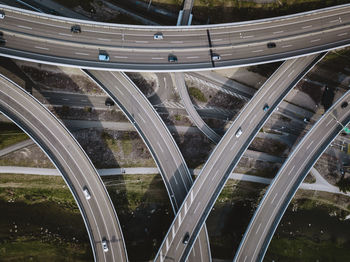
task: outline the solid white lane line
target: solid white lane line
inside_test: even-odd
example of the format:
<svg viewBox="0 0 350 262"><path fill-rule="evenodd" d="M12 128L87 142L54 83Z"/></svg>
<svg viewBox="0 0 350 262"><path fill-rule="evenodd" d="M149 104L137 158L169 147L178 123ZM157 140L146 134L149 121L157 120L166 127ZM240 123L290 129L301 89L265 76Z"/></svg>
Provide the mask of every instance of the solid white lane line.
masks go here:
<svg viewBox="0 0 350 262"><path fill-rule="evenodd" d="M236 145L238 141L236 141L231 148L230 151L233 151L235 149L235 145Z"/></svg>
<svg viewBox="0 0 350 262"><path fill-rule="evenodd" d="M138 113L139 118L145 123L146 123L146 122L143 117L142 117L140 113Z"/></svg>
<svg viewBox="0 0 350 262"><path fill-rule="evenodd" d="M19 25L16 26L18 27L31 30L32 28L27 26Z"/></svg>
<svg viewBox="0 0 350 262"><path fill-rule="evenodd" d="M157 144L162 152L163 154L164 152L164 151L159 142L157 142Z"/></svg>
<svg viewBox="0 0 350 262"><path fill-rule="evenodd" d="M114 56L114 58L116 58L127 59L129 57L125 56Z"/></svg>
<svg viewBox="0 0 350 262"><path fill-rule="evenodd" d="M277 34L285 32L282 30L280 31L273 32L273 34Z"/></svg>
<svg viewBox="0 0 350 262"><path fill-rule="evenodd" d="M196 212L201 202L199 201L193 213L197 213Z"/></svg>
<svg viewBox="0 0 350 262"><path fill-rule="evenodd" d="M285 45L281 47L283 48L286 48L294 46L290 44L289 45Z"/></svg>
<svg viewBox="0 0 350 262"><path fill-rule="evenodd" d="M271 202L271 205L273 203L278 194L279 193L276 193Z"/></svg>
<svg viewBox="0 0 350 262"><path fill-rule="evenodd" d="M313 25L309 25L307 26L303 26L302 29L305 29L313 27L311 26Z"/></svg>
<svg viewBox="0 0 350 262"><path fill-rule="evenodd" d="M82 55L89 56L89 54L87 53L75 52L76 55Z"/></svg>
<svg viewBox="0 0 350 262"><path fill-rule="evenodd" d="M339 34L336 36L344 36L348 34L347 32Z"/></svg>
<svg viewBox="0 0 350 262"><path fill-rule="evenodd" d="M295 167L295 165L294 165L289 172L287 176L289 176L291 174Z"/></svg>
<svg viewBox="0 0 350 262"><path fill-rule="evenodd" d="M37 46L35 46L35 48L45 50L49 50L49 48Z"/></svg>
<svg viewBox="0 0 350 262"><path fill-rule="evenodd" d="M261 225L261 223L260 223L256 231L256 235L260 229Z"/></svg>
<svg viewBox="0 0 350 262"><path fill-rule="evenodd" d="M66 36L70 36L71 37L73 35L64 33L59 33L59 35Z"/></svg>
<svg viewBox="0 0 350 262"><path fill-rule="evenodd" d="M326 125L326 128L333 120L332 118Z"/></svg>
<svg viewBox="0 0 350 262"><path fill-rule="evenodd" d="M314 39L310 41L311 43L316 42L322 40L320 38L318 39Z"/></svg>
<svg viewBox="0 0 350 262"><path fill-rule="evenodd" d="M311 142L307 147L306 149L308 150L314 142L314 140L312 141Z"/></svg>
<svg viewBox="0 0 350 262"><path fill-rule="evenodd" d="M252 51L253 53L262 52L263 50L261 48L260 50L256 50Z"/></svg>
<svg viewBox="0 0 350 262"><path fill-rule="evenodd" d="M255 114L250 121L249 124L251 124L257 116L257 114Z"/></svg>
<svg viewBox="0 0 350 262"><path fill-rule="evenodd" d="M178 182L175 175L174 174L173 178L176 184L177 186L178 184Z"/></svg>
<svg viewBox="0 0 350 262"><path fill-rule="evenodd" d="M212 178L212 180L213 182L216 177L219 171L218 169L215 174Z"/></svg>
<svg viewBox="0 0 350 262"><path fill-rule="evenodd" d="M294 69L288 74L287 78L288 78L292 75L295 70Z"/></svg>

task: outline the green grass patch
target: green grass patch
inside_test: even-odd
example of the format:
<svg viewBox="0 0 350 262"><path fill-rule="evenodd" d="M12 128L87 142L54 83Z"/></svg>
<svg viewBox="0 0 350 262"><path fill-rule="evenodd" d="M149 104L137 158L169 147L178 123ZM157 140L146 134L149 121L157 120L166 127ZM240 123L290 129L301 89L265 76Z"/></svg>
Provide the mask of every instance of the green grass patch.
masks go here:
<svg viewBox="0 0 350 262"><path fill-rule="evenodd" d="M201 102L207 102L207 99L202 92L202 91L195 87L190 87L188 90L188 91L190 95L191 96Z"/></svg>
<svg viewBox="0 0 350 262"><path fill-rule="evenodd" d="M24 132L13 123L4 122L0 122L0 131L1 129L0 136L0 149L2 149L17 143L25 140L30 138L24 133Z"/></svg>
<svg viewBox="0 0 350 262"><path fill-rule="evenodd" d="M130 136L128 132L124 132L123 137L121 140L122 145L122 149L125 156L127 156L131 154L133 149L132 142L130 138Z"/></svg>

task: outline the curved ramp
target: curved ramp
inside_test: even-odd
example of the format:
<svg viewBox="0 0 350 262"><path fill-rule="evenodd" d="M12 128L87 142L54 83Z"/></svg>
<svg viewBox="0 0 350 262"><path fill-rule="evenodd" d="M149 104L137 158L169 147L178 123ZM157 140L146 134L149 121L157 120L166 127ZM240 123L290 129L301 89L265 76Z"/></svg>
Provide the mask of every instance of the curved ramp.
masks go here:
<svg viewBox="0 0 350 262"><path fill-rule="evenodd" d="M0 111L19 126L23 131L27 133L46 154L62 175L67 185L71 191L75 199L80 210L87 229L95 259L95 261L128 261L127 254L121 229L114 207L105 187L99 175L88 157L75 139L58 119L34 98L17 85L2 75L0 77ZM102 240L106 240L109 250L105 253L102 246ZM87 189L91 199L86 199L83 190Z"/></svg>
<svg viewBox="0 0 350 262"><path fill-rule="evenodd" d="M184 104L184 106L191 119L201 132L205 134L210 140L217 144L220 140L221 136L216 133L213 129L208 126L200 116L196 110L192 102L187 89L184 77L185 76L181 73L175 73L175 82L181 98Z"/></svg>
<svg viewBox="0 0 350 262"><path fill-rule="evenodd" d="M106 92L115 102L134 126L148 148L157 165L163 180L175 214L178 210L186 196L193 182L188 168L176 143L163 121L148 100L132 81L123 73L92 70L84 70L84 72ZM191 261L210 261L211 258L208 238L205 227L201 232L198 240L195 244L195 252L192 252L190 257Z"/></svg>
<svg viewBox="0 0 350 262"><path fill-rule="evenodd" d="M350 102L350 90L345 95L338 100L319 120L301 141L290 155L281 168L266 192L250 223L238 250L235 257L234 261L244 261L249 262L258 261L262 261L274 233L277 228L280 221L288 206L300 185L314 164L334 139L350 121L350 113L349 106L342 108L341 104L344 102Z"/></svg>

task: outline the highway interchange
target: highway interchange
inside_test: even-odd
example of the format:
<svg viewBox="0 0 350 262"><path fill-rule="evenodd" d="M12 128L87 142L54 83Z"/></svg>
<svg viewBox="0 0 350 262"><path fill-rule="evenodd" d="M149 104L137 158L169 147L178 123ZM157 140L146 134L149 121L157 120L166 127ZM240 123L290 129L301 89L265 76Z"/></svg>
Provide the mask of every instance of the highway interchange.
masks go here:
<svg viewBox="0 0 350 262"><path fill-rule="evenodd" d="M325 54L320 52L349 44L350 6L346 5L319 11L253 22L208 26L176 27L153 27L113 25L43 15L4 6L0 6L7 16L0 24L0 28L7 42L5 47L0 47L1 55L32 61L79 67L87 69L103 69L85 71L118 105L133 124L148 147L157 164L167 189L176 216L154 261L199 261L192 249L200 250L200 261L211 261L210 250L204 223L209 213L231 172L256 134L277 106L294 86ZM156 111L133 83L124 73L112 72L107 70L146 71L185 71L216 67L220 68L262 63L296 57L303 57L287 60L270 78L242 110L213 152L193 185L187 166L174 140ZM16 94L11 91L1 92L1 111L24 129L46 152L61 171L80 207L89 232L96 261L127 261L126 250L116 213L101 180L87 157L69 133L53 120L40 105L36 105L38 113L33 115L25 108L24 103L34 103L32 98L16 86L3 79L0 88L11 87ZM308 135L312 141L323 135L324 129L316 128L321 124L331 127L324 140L314 149L306 137L290 157L271 186L267 194L275 188L283 195L278 203L283 211L268 211L275 208L269 195L265 196L257 212L261 212L262 207L269 199L271 207L263 208L264 213L254 216L246 235L252 239L243 243L236 261L260 261L284 211L309 168L341 129L332 115L328 112ZM301 157L304 163L295 175L295 184L290 185L280 178ZM268 221L274 225L266 229L259 239L249 230L259 230L263 221ZM98 50L108 50L111 61L106 62L97 61ZM59 141L66 146L59 149L51 148L55 132L61 132ZM33 125L34 117L54 124L54 128ZM336 115L341 111L338 102L334 114L345 124L350 120L348 114ZM88 185L92 198L87 200L81 189L83 180ZM78 23L82 29L82 34L71 34L70 27ZM56 156L69 156L74 147L81 158L73 157L63 160ZM165 37L163 42L153 39L153 35L161 31ZM174 54L179 59L177 63L168 63L168 54ZM105 237L110 248L110 252L103 251L101 243ZM66 160L69 165L65 168L77 168L70 173L60 167ZM211 57L213 53L221 55L221 60L213 62ZM303 153L310 149L312 153L308 159L302 158ZM266 48L267 43L272 41L277 44L276 48ZM14 107L5 102L9 99L13 101ZM281 190L281 186L290 186L289 190ZM23 111L24 116L18 117L17 111ZM79 164L86 169L83 176ZM188 243L184 245L184 238L188 234ZM22 105L14 100L21 98ZM348 93L342 101L348 100ZM257 225L257 229L249 229Z"/></svg>

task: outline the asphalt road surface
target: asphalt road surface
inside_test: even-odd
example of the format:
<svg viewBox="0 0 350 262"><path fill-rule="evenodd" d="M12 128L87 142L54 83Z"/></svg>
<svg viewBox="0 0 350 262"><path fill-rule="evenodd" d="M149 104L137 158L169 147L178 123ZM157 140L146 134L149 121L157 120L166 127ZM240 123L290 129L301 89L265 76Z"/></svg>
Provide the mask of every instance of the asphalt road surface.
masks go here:
<svg viewBox="0 0 350 262"><path fill-rule="evenodd" d="M6 17L0 21L0 28L7 43L0 48L0 55L47 63L67 65L85 68L99 68L103 70L146 71L185 71L201 69L228 67L269 62L322 51L350 44L350 4L291 16L240 23L200 26L162 27L128 26L62 18L1 5L0 9L5 11ZM99 50L104 51L109 55L110 61L98 61ZM75 25L79 25L82 33L72 33L70 28ZM168 55L173 55L177 57L177 62L168 62ZM163 35L163 39L156 40L153 36L160 31ZM216 61L212 60L211 54L219 54L221 59ZM268 48L268 43L276 43L275 47Z"/></svg>
<svg viewBox="0 0 350 262"><path fill-rule="evenodd" d="M211 209L224 186L230 174L239 161L244 152L273 111L288 93L296 84L325 54L320 55L315 55L286 61L267 81L257 92L251 100L243 109L212 153L192 187L171 226L156 257L156 261L185 261L197 236ZM187 233L189 235L187 245L185 240Z"/></svg>
<svg viewBox="0 0 350 262"><path fill-rule="evenodd" d="M121 109L133 124L150 151L159 169L168 193L175 215L186 196L193 182L188 168L176 143L164 123L150 103L142 93L136 86L124 73L93 70L85 71L100 87L104 89ZM190 261L210 261L211 258L206 229L203 229L192 253L191 252Z"/></svg>
<svg viewBox="0 0 350 262"><path fill-rule="evenodd" d="M5 77L1 76L0 81L0 111L13 121L27 133L43 150L61 173L72 193L80 209L89 234L90 240L96 261L127 261L127 254L121 229L114 207L103 183L93 165L78 143L63 125L42 105L20 87L9 81ZM104 251L101 243L105 239L108 246L108 251ZM85 196L83 191L86 187L90 196L90 200Z"/></svg>
<svg viewBox="0 0 350 262"><path fill-rule="evenodd" d="M323 115L323 116L307 134L290 155L281 168L270 186L264 196L250 223L234 260L245 262L262 261L275 231L284 213L297 190L312 167L324 151L340 132L350 121L350 113L349 106L342 108L343 102L350 102L350 90L343 97L338 100L336 104Z"/></svg>

